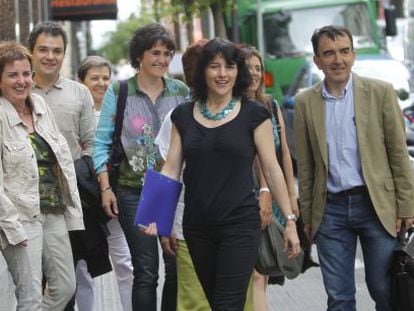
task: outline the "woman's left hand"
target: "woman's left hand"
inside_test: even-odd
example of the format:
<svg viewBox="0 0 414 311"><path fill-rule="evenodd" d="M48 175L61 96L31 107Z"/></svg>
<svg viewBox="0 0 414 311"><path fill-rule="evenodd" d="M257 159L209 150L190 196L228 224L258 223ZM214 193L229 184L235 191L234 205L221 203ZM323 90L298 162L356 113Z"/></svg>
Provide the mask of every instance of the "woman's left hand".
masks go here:
<svg viewBox="0 0 414 311"><path fill-rule="evenodd" d="M270 223L272 219L272 212L273 214L272 207L272 198L270 192L261 192L259 196L260 218L261 216L261 227L263 231Z"/></svg>
<svg viewBox="0 0 414 311"><path fill-rule="evenodd" d="M284 232L284 251L288 251L288 258L292 259L299 255L300 251L300 241L298 235L297 236L296 224L293 220L288 220L286 224Z"/></svg>

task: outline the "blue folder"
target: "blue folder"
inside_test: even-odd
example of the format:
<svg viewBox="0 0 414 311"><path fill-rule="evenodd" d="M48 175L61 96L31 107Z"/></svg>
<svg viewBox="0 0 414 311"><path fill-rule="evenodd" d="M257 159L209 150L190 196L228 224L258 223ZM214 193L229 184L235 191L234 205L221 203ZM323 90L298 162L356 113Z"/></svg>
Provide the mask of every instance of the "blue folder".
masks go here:
<svg viewBox="0 0 414 311"><path fill-rule="evenodd" d="M172 230L176 208L182 188L182 183L159 173L150 168L148 168L145 175L144 183L137 209L134 224L138 226L145 227L152 223L156 223L159 235L164 236L170 236Z"/></svg>

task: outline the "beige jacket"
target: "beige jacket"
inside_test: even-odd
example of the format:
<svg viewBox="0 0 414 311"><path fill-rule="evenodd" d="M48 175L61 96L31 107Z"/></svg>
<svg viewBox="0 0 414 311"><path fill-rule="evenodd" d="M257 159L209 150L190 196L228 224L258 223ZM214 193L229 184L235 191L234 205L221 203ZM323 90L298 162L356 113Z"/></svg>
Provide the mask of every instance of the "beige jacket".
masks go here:
<svg viewBox="0 0 414 311"><path fill-rule="evenodd" d="M353 86L355 113L355 120L357 131L357 141L360 153L362 173L372 202L376 212L383 226L392 236L396 236L396 224L397 218L412 217L414 213L414 181L410 165L405 138L405 128L395 91L389 83L363 77L353 74ZM295 98L295 139L297 156L301 213L305 224L311 224L313 235L317 232L324 214L327 194L328 160L325 121L325 102L322 96L322 82L299 94Z"/></svg>
<svg viewBox="0 0 414 311"><path fill-rule="evenodd" d="M26 131L15 109L8 100L0 96L0 228L0 244L3 249L9 244L15 245L25 240L27 237L21 222L29 222L34 221L40 217L39 194L39 181L37 161ZM69 148L65 139L60 133L54 119L53 114L40 96L33 94L31 98L34 106L33 115L36 132L47 141L55 155L60 168L59 173L60 188L63 192L63 198L67 209L64 214L68 230L84 230L83 218L73 162Z"/></svg>

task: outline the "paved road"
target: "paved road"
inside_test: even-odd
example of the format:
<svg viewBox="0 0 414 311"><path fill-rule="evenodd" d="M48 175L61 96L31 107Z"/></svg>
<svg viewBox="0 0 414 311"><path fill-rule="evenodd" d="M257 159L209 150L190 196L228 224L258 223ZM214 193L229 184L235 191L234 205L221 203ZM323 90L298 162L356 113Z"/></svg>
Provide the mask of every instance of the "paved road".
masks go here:
<svg viewBox="0 0 414 311"><path fill-rule="evenodd" d="M312 268L305 273L292 280L287 280L284 286L271 285L268 289L269 311L322 311L326 310L326 296L324 292L320 270L319 268ZM112 272L96 278L97 300L96 311L122 311L117 286L113 272ZM357 299L357 311L371 311L375 309L373 302L369 296L364 280L364 274L361 250L358 250L357 254L355 279L356 277ZM10 305L12 291L12 287L5 284L11 281L5 272L4 265L2 265L2 259L0 256L0 289L3 289L0 293L0 311L10 311L14 309ZM162 273L160 273L160 284L163 283ZM316 250L313 250L314 257L316 260ZM161 286L159 286L159 298ZM160 272L163 268L161 264Z"/></svg>
<svg viewBox="0 0 414 311"><path fill-rule="evenodd" d="M292 280L287 280L283 287L275 285L269 286L268 290L269 306L269 311L321 311L326 310L326 295L323 288L322 277L319 268L312 268L305 273ZM98 307L96 311L122 311L119 307L119 298L116 291L116 285L112 274L107 274L97 279L97 287ZM355 273L357 293L357 311L371 311L375 309L374 304L369 295L365 283L362 256L360 249L358 249L356 263L356 273ZM313 252L315 260L317 258L315 248Z"/></svg>
<svg viewBox="0 0 414 311"><path fill-rule="evenodd" d="M319 268L310 268L306 273L299 276L293 280L286 280L284 287L276 286L271 286L268 289L269 305L269 311L321 311L326 310L326 302L327 298L324 291L321 273ZM357 258L355 264L355 275L357 295L357 311L370 311L375 310L374 303L370 297L364 279L365 277L361 251L358 247ZM314 248L313 253L316 262L317 260L316 251Z"/></svg>

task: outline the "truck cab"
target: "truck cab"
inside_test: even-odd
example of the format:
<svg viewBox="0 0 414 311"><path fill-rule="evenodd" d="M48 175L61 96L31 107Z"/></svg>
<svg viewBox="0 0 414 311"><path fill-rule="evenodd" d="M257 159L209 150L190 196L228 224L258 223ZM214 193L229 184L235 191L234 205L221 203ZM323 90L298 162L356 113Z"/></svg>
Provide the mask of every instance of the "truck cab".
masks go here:
<svg viewBox="0 0 414 311"><path fill-rule="evenodd" d="M261 0L262 13L258 12L258 0L238 0L239 21L241 41L256 46L263 46L263 56L265 68L265 80L266 92L272 95L280 103L288 90L298 71L306 62L306 58L313 54L311 39L312 34L315 29L330 24L340 25L349 28L354 37L354 46L358 54L372 54L377 55L381 53L381 34L376 22L378 14L378 1L370 0ZM258 21L263 20L263 35L259 37L260 27Z"/></svg>

